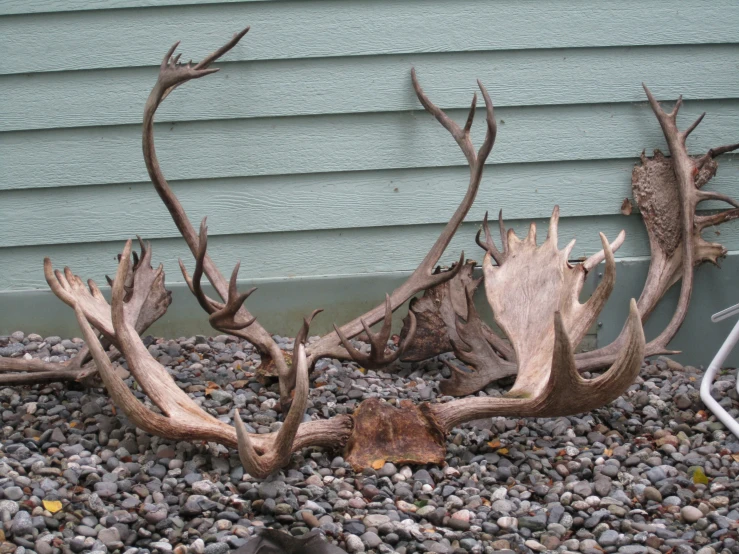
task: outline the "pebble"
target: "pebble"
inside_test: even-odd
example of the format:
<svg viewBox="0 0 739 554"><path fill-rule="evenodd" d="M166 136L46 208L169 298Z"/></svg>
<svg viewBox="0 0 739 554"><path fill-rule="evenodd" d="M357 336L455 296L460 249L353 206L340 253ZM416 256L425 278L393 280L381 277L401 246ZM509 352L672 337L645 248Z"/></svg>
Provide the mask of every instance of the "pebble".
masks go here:
<svg viewBox="0 0 739 554"><path fill-rule="evenodd" d="M66 544L72 552L222 554L242 547L257 527L279 527L297 536L316 528L349 552L483 554L500 551L655 554L673 549L674 554L687 554L685 540L700 554L716 554L738 548L732 526L739 517L739 461L739 442L712 417L697 414L701 373L688 367L676 372L662 361L645 364L637 382L624 396L592 413L563 418L538 419L497 417L456 428L448 437L445 464L414 467L387 462L378 469L355 473L340 455L314 449L295 454L289 465L263 481L246 476L234 451L198 442L168 441L137 431L112 405L102 389L76 389L47 385L0 389L2 455L0 462L0 532L20 553L59 554L54 544ZM247 425L259 433L277 430L280 423L278 386L265 386L249 377L260 360L249 343L227 337L201 337L170 340L146 338L148 350L167 366L178 386L216 417L230 424L236 407ZM447 368L436 359L424 364L399 364L396 373L356 369L356 365L321 359L310 379L322 385L312 387L306 420L353 412L356 397L439 401L438 384ZM80 342L18 334L20 338L0 337L0 346L22 355L64 357L80 348ZM727 409L737 411L736 378L731 372L720 376L712 392ZM499 395L503 390L494 384L479 395ZM49 501L60 500L61 511L45 507ZM707 485L694 480L704 474Z"/></svg>

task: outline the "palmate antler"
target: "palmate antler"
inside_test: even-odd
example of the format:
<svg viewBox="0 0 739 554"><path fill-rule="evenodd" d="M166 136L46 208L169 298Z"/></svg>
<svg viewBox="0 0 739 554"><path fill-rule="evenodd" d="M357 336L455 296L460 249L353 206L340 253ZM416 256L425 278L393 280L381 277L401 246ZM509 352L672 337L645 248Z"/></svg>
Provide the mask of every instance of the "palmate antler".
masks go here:
<svg viewBox="0 0 739 554"><path fill-rule="evenodd" d="M140 335L166 313L167 308L171 303L171 292L164 288L164 273L161 264L156 270L151 266L152 253L151 244L145 244L139 237L141 255L133 254L134 262L120 278L125 291L124 311L129 322ZM45 278L53 293L70 307L80 310L103 337L103 343L106 350L112 345L117 348L118 341L112 322L110 306L93 280L88 280L87 285L66 266L63 271L54 270L50 258L44 260ZM46 362L36 359L0 358L0 384L31 384L54 381L83 381L95 375L98 369L87 346L65 363ZM120 352L114 348L109 351L108 356L112 361L120 357ZM108 279L109 285L114 283Z"/></svg>
<svg viewBox="0 0 739 554"><path fill-rule="evenodd" d="M292 392L295 386L296 366L290 364L271 336L247 310L243 303L252 291L240 295L236 288L237 266L229 283L207 255L207 230L204 220L198 236L179 201L172 191L161 170L155 151L153 131L154 116L159 105L174 88L190 80L206 76L218 70L209 68L210 64L234 47L247 32L247 27L225 45L194 66L178 64L179 56L173 57L177 44L170 48L161 65L158 79L147 101L144 113L143 148L146 166L153 183L195 258L196 266L191 278L181 261L180 266L191 290L210 317L210 323L214 328L243 338L253 343L263 356L263 365L270 361L274 364L280 385L281 404L284 410L290 405ZM478 82L486 107L486 136L478 151L474 149L470 136L478 95L473 96L471 107L465 126L461 127L430 101L419 85L416 75L412 70L413 86L422 105L450 132L462 151L470 168L470 179L466 194L433 246L410 277L387 297L386 302L345 324L305 348L309 369L321 358L326 357L355 360L370 367L384 366L398 358L413 337L409 337L395 353L388 353L385 348L390 332L390 315L417 293L437 286L452 278L461 267L464 253L453 271L438 273L434 268L474 202L480 184L485 162L493 147L497 129L491 100L484 86ZM348 340L365 331L369 333L371 346L370 354L364 354L356 350ZM206 297L199 282L204 274L222 298L222 302ZM369 328L384 319L385 324L378 335L371 334Z"/></svg>

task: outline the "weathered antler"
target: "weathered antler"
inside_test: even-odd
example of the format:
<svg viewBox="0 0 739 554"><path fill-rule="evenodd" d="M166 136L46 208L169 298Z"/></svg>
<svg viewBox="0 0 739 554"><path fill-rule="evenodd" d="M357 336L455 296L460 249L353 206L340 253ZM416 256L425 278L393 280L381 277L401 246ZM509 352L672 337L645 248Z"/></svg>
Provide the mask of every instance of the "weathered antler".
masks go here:
<svg viewBox="0 0 739 554"><path fill-rule="evenodd" d="M143 147L145 160L150 177L196 260L196 267L191 279L181 262L185 279L201 305L210 315L210 322L216 328L251 341L263 355L274 363L280 383L281 404L285 410L290 404L290 395L295 385L295 368L289 366L281 351L270 335L246 310L243 303L249 293L237 294L235 285L238 265L229 284L207 254L207 230L203 222L199 237L195 232L182 206L170 188L160 168L154 147L153 128L154 115L159 105L174 88L189 80L199 78L215 72L209 65L236 45L247 32L248 27L220 49L195 66L177 64L179 57L172 57L179 42L171 48L163 60L157 82L148 99L144 114ZM452 278L455 272L434 272L434 268L472 205L478 191L485 161L492 150L496 133L493 105L484 86L478 81L486 106L486 136L479 150L475 150L469 136L478 97L474 94L469 116L463 129L427 98L412 71L413 86L421 103L452 135L461 148L470 167L470 179L466 195L428 254L406 282L390 294L387 301L306 347L306 354L309 369L321 357L353 358L362 363L375 367L392 363L402 352L403 348L393 354L385 353L385 345L390 333L388 323L391 314L418 292L434 287ZM364 355L350 345L349 339L366 330L371 340L370 355ZM224 301L220 302L206 297L200 285L200 278L204 273ZM369 328L382 320L386 322L378 336L369 332Z"/></svg>
<svg viewBox="0 0 739 554"><path fill-rule="evenodd" d="M385 313L382 327L379 333L373 333L365 320L361 318L361 322L367 336L370 346L370 353L364 353L355 348L339 327L334 324L335 331L344 347L352 359L367 368L381 368L389 365L401 357L415 337L416 327L416 320L415 315L412 311L408 311L408 324L407 331L395 351L390 351L386 346L391 336L392 324L392 308L390 296L386 294Z"/></svg>
<svg viewBox="0 0 739 554"><path fill-rule="evenodd" d="M353 337L361 333L364 328L372 325L387 317L388 310L394 311L417 293L437 286L453 278L463 265L464 253L460 257L459 263L449 272L438 272L434 270L440 258L470 209L478 192L486 160L493 148L497 131L492 101L483 84L478 80L478 84L486 106L486 137L477 152L471 140L470 134L477 103L477 94L473 95L471 106L464 128L461 127L439 108L429 100L419 83L414 68L410 73L417 97L426 110L435 117L453 137L462 151L470 168L470 178L467 191L462 201L436 241L419 266L404 283L389 295L389 300L365 314L342 326L333 333L325 336L311 346L309 350L309 363L325 356L342 357L341 344L348 342L339 336Z"/></svg>
<svg viewBox="0 0 739 554"><path fill-rule="evenodd" d="M157 109L162 102L175 88L188 81L206 76L219 70L208 66L236 46L248 31L248 27L235 35L227 43L194 66L178 64L179 56L173 57L174 52L180 42L173 45L163 59L157 81L150 94L145 106L142 144L145 163L152 182L196 260L200 272L204 273L217 292L226 303L231 299L228 315L223 318L216 317L216 323L229 323L237 319L241 323L249 323L242 328L227 327L224 331L252 342L264 357L269 357L274 363L280 376L282 398L289 398L289 391L281 386L290 372L290 368L282 355L280 348L270 335L238 301L238 297L229 294L229 283L210 258L206 251L207 237L198 237L181 204L171 189L161 169L156 153L154 142L154 117ZM226 305L209 299L201 291L195 295L203 307L209 314L225 309ZM199 278L190 280L186 274L185 278L193 291L195 283L199 286Z"/></svg>
<svg viewBox="0 0 739 554"><path fill-rule="evenodd" d="M632 191L648 233L651 255L647 278L637 304L642 320L646 320L662 297L673 284L682 279L679 299L672 318L660 334L646 345L645 356L676 353L668 349L669 343L677 332L685 319L693 288L694 268L704 262L715 263L727 253L722 245L705 241L700 234L707 227L739 218L739 203L722 194L700 190L716 173L718 166L715 157L739 148L739 143L712 149L702 156L690 156L687 151L686 140L706 114L700 115L684 132L677 128L677 115L683 100L680 96L671 112L666 113L647 87L643 85L650 104L664 133L671 155L668 159L657 149L651 159L642 153L640 166L635 167L632 176ZM602 348L575 356L579 367L583 370L605 367L613 361L627 339L625 329L614 342ZM697 204L705 200L720 200L734 207L711 215L696 215Z"/></svg>
<svg viewBox="0 0 739 554"><path fill-rule="evenodd" d="M615 262L611 246L602 233L601 238L606 265L603 279L590 298L582 305L578 299L587 271L583 264L571 266L568 260L574 241L559 251L557 244L559 210L556 206L550 221L548 237L540 247L536 243L536 226L532 223L527 237L521 241L512 230L508 230L499 266L492 265L493 253L489 250L483 262L486 295L497 322L513 345L518 367L518 375L514 385L504 398L469 398L427 408L445 431L464 421L495 415L510 415L547 417L569 415L590 410L616 398L632 384L641 366L645 342L636 304L632 299L627 327L627 342L615 364L603 375L589 381L579 376L572 350L581 340L602 309L615 284Z"/></svg>
<svg viewBox="0 0 739 554"><path fill-rule="evenodd" d="M139 238L141 252L140 257L134 253L134 263L121 278L125 293L123 301L125 316L138 334L142 333L163 316L171 302L171 292L164 288L164 273L161 264L155 271L151 265L152 249ZM93 280L88 280L87 285L66 266L63 271L53 270L51 260L47 257L44 261L44 275L53 293L71 307L80 309L87 319L103 336L103 341L106 351L112 345L117 347L118 343L112 323L110 306ZM28 360L9 358L0 358L0 371L13 372L0 375L0 384L29 384L48 381L71 380L81 381L94 375L97 370L88 347L84 347L71 359L64 363L50 363L36 359ZM108 354L112 361L121 355L113 348Z"/></svg>
<svg viewBox="0 0 739 554"><path fill-rule="evenodd" d="M125 288L122 282L130 264L130 240L124 249L112 293L112 324L120 349L127 361L128 369L143 391L160 410L162 414L152 411L139 401L116 372L87 320L81 304L76 305L75 310L86 341L100 370L101 376L113 401L137 427L156 435L175 440L207 440L233 447L246 440L243 436L237 437L237 429L209 415L178 387L165 368L151 356L125 314ZM310 446L341 446L347 439L352 426L349 416L338 416L330 420L306 422L295 428L294 419L302 420L305 404L301 392L293 415L289 415L280 433L246 435L250 445L249 449L259 458L270 460L276 444L280 445L278 458L281 464L285 463L291 452ZM260 476L265 476L262 472L266 465L258 462L252 469ZM308 318L299 337L307 336Z"/></svg>

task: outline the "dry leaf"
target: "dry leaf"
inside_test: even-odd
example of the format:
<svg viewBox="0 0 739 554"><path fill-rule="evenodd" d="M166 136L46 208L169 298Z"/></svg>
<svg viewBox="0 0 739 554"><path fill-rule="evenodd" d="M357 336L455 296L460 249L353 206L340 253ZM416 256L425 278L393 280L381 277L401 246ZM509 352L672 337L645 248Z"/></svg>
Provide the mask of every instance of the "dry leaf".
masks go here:
<svg viewBox="0 0 739 554"><path fill-rule="evenodd" d="M373 469L378 470L380 470L385 464L385 460L381 459L378 459L373 461L371 465Z"/></svg>
<svg viewBox="0 0 739 554"><path fill-rule="evenodd" d="M633 208L631 202L628 198L624 198L624 199L621 206L621 212L622 214L627 216L631 215Z"/></svg>
<svg viewBox="0 0 739 554"><path fill-rule="evenodd" d="M496 439L487 443L489 447L494 448L498 448L502 445L501 444L500 440Z"/></svg>
<svg viewBox="0 0 739 554"><path fill-rule="evenodd" d="M218 390L220 390L220 387L215 382L209 381L207 382L206 383L206 388L205 393L206 395L210 395L213 391Z"/></svg>
<svg viewBox="0 0 739 554"><path fill-rule="evenodd" d="M739 462L739 454L732 454L732 456L731 457L735 460L733 461Z"/></svg>
<svg viewBox="0 0 739 554"><path fill-rule="evenodd" d="M57 500L43 500L42 502L44 509L48 511L53 514L54 514L62 510L62 503Z"/></svg>
<svg viewBox="0 0 739 554"><path fill-rule="evenodd" d="M607 448L605 449L604 450L603 455L609 457L613 455L613 449Z"/></svg>
<svg viewBox="0 0 739 554"><path fill-rule="evenodd" d="M497 450L496 453L502 455L507 455L509 452L510 451L506 448L501 448Z"/></svg>

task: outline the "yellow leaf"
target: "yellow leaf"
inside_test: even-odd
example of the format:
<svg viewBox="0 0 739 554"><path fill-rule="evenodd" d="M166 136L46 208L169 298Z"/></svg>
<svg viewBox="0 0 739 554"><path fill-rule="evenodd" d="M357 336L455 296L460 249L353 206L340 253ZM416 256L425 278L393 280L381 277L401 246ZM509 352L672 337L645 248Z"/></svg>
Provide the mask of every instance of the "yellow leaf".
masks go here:
<svg viewBox="0 0 739 554"><path fill-rule="evenodd" d="M43 500L42 502L45 509L53 514L54 514L62 510L62 503L57 500Z"/></svg>
<svg viewBox="0 0 739 554"><path fill-rule="evenodd" d="M373 461L371 465L373 469L378 470L382 468L385 464L385 460L383 459L378 459Z"/></svg>
<svg viewBox="0 0 739 554"><path fill-rule="evenodd" d="M692 478L693 482L697 484L709 484L709 478L705 474L702 468L698 467L693 471Z"/></svg>
<svg viewBox="0 0 739 554"><path fill-rule="evenodd" d="M489 447L494 448L498 448L502 445L501 444L500 440L496 439L487 443Z"/></svg>
<svg viewBox="0 0 739 554"><path fill-rule="evenodd" d="M507 455L509 452L510 451L506 448L501 448L495 453L502 455Z"/></svg>
<svg viewBox="0 0 739 554"><path fill-rule="evenodd" d="M606 448L603 453L604 455L609 457L612 456L613 452L613 449Z"/></svg>

